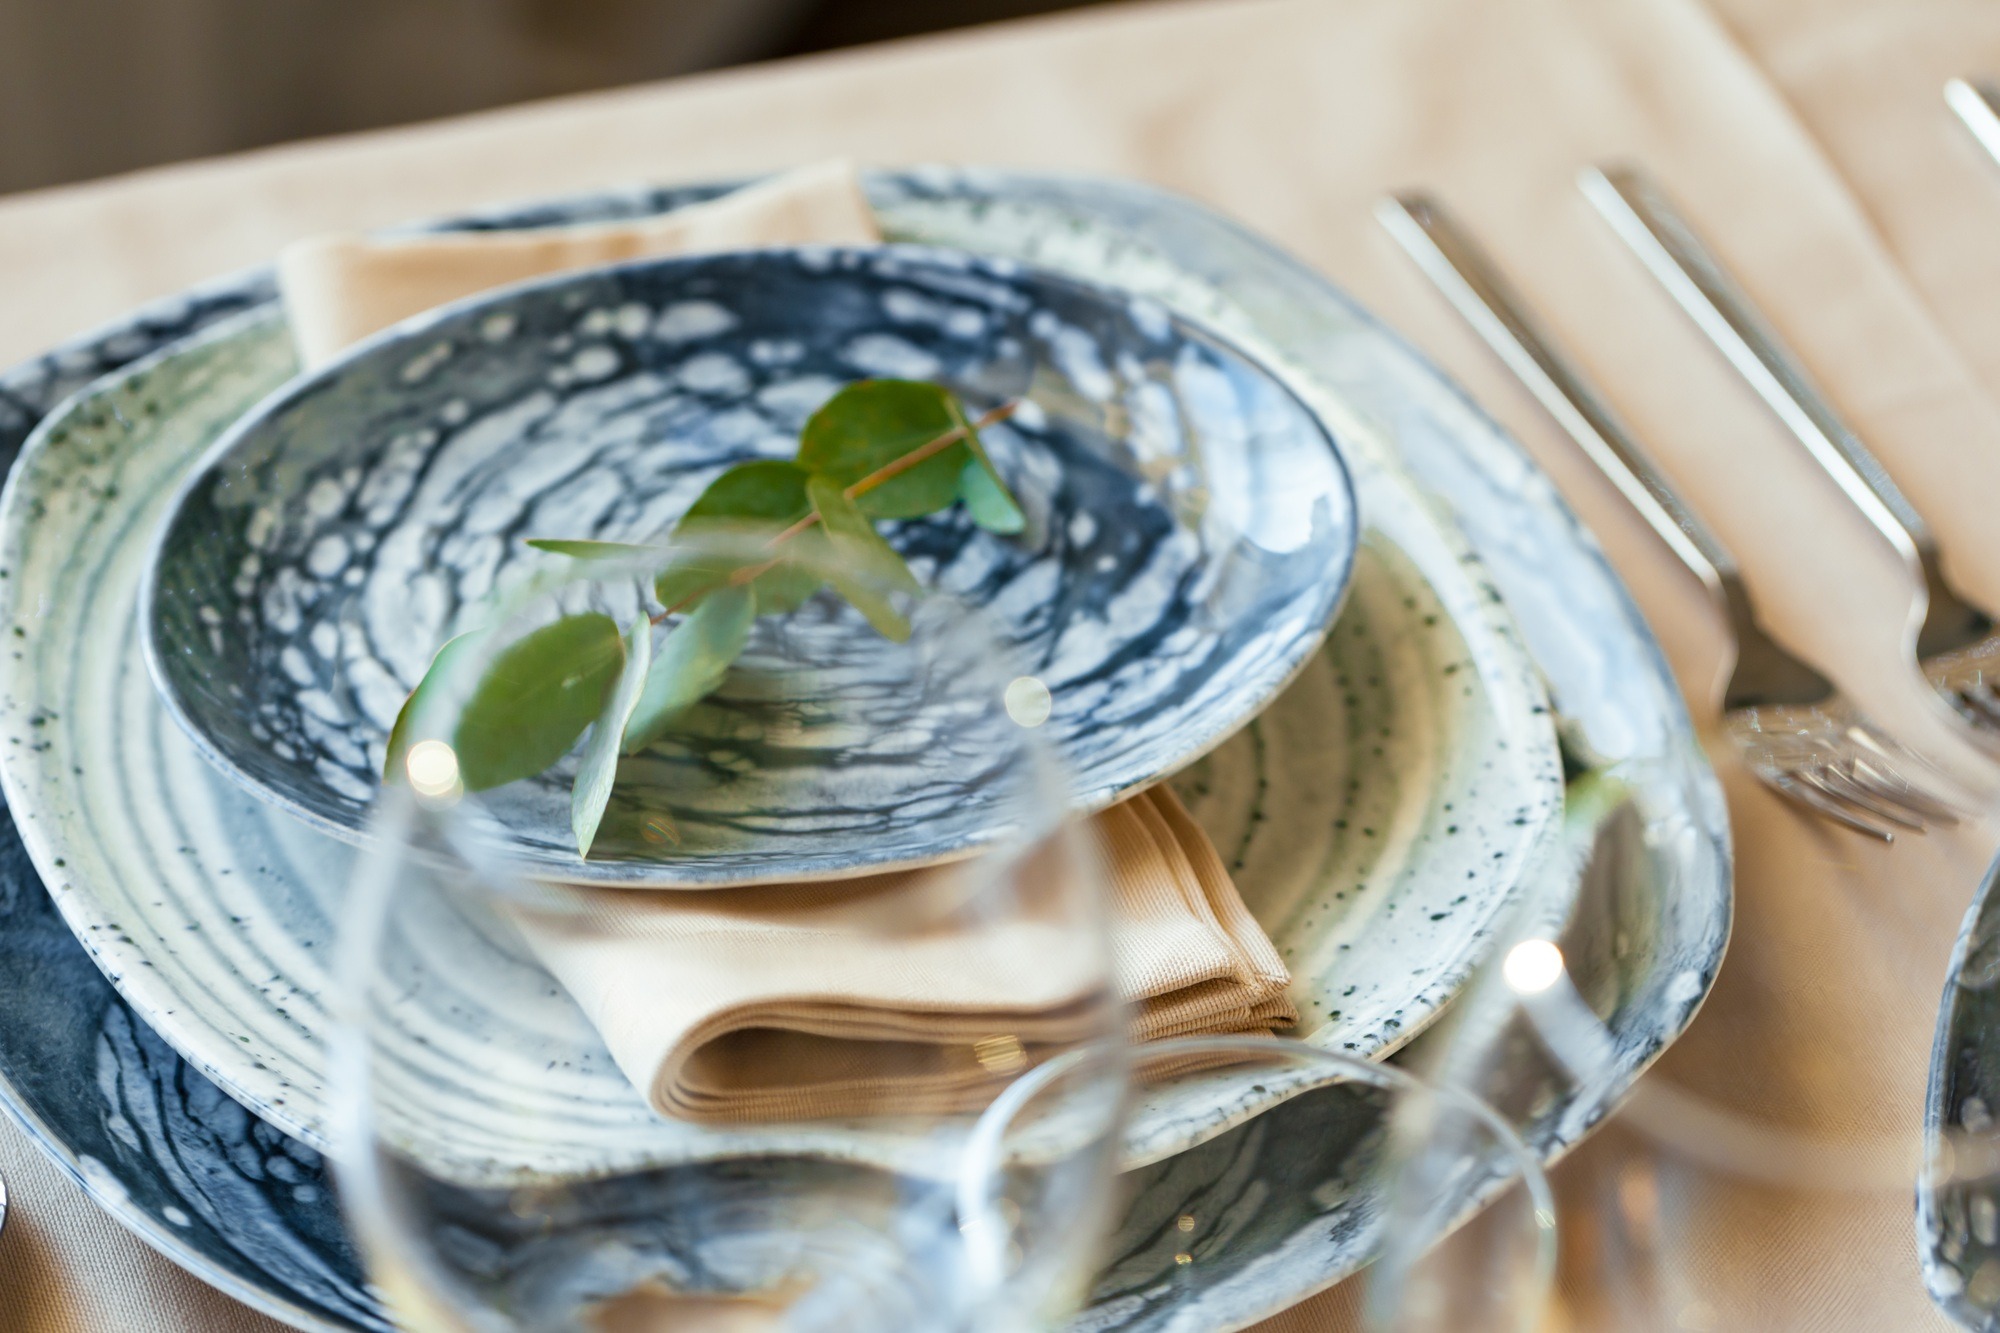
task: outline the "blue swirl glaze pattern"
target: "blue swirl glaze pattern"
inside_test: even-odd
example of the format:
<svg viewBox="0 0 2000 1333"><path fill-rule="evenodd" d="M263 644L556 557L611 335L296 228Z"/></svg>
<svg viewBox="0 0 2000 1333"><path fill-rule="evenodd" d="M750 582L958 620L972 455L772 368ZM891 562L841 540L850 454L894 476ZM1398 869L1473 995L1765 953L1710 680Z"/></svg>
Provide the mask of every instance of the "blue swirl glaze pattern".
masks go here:
<svg viewBox="0 0 2000 1333"><path fill-rule="evenodd" d="M407 325L265 401L220 442L164 526L141 608L150 664L177 717L210 756L250 787L335 836L359 836L395 713L441 643L491 612L484 600L552 562L522 543L534 535L654 541L727 465L791 455L804 420L844 383L869 374L941 380L978 409L1012 400L1021 410L984 434L1031 520L1020 539L981 532L959 511L901 523L891 537L926 582L986 611L1017 661L1055 695L1047 730L1085 810L1098 809L1184 765L1238 730L1317 649L1347 585L1359 533L1351 482L1319 418L1239 351L1152 302L959 252L888 249L774 251L644 263L531 285ZM745 708L725 694L685 728L700 734L710 713L719 747L759 757L722 785L676 780L685 757L659 750L622 767L618 800L588 863L573 853L566 767L516 785L495 804L533 862L568 879L661 886L804 878L920 864L992 836L978 765L954 749L937 704L896 682L815 704L854 713L840 730L863 737L833 774L797 742L745 742ZM636 834L646 810L666 810L684 837L671 859ZM870 631L847 612L855 672L868 672Z"/></svg>

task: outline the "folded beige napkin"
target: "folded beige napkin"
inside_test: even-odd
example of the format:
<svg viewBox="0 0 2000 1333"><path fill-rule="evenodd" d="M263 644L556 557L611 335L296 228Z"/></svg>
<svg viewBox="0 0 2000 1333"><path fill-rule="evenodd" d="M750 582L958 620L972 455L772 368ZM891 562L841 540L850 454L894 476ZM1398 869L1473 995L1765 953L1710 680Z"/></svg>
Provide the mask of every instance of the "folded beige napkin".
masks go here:
<svg viewBox="0 0 2000 1333"><path fill-rule="evenodd" d="M524 937L597 1026L620 1066L661 1113L697 1120L763 1120L937 1109L976 1100L1045 1051L1093 1035L1104 971L1051 884L1048 899L973 928L954 918L921 932L888 925L938 916L938 905L964 901L966 866L831 885L773 885L735 891L604 897L593 914L564 921L522 917ZM805 168L703 204L631 223L453 235L319 238L291 246L279 266L293 334L310 363L407 316L503 283L615 259L767 244L873 242L881 239L853 166L839 161ZM1111 888L1115 984L1134 1005L1134 1033L1139 1039L1266 1030L1296 1022L1286 967L1242 901L1209 841L1171 792L1156 788L1094 819Z"/></svg>
<svg viewBox="0 0 2000 1333"><path fill-rule="evenodd" d="M881 237L851 164L835 160L791 171L708 202L633 221L518 230L383 237L347 233L309 238L287 246L278 259L279 282L296 342L306 366L319 365L348 346L403 319L485 290L540 276L631 259L782 244L877 242Z"/></svg>
<svg viewBox="0 0 2000 1333"><path fill-rule="evenodd" d="M661 1113L702 1121L798 1119L888 1111L925 1113L975 1103L1045 1052L1101 1033L1104 961L1058 875L1027 866L1002 895L973 882L981 861L856 881L764 886L696 893L603 895L581 916L522 919L523 935L543 963L576 999L625 1073ZM1158 787L1094 818L1108 881L1115 985L1133 1003L1132 1032L1141 1040L1196 1033L1261 1032L1295 1021L1284 964L1237 894L1208 839L1172 794Z"/></svg>

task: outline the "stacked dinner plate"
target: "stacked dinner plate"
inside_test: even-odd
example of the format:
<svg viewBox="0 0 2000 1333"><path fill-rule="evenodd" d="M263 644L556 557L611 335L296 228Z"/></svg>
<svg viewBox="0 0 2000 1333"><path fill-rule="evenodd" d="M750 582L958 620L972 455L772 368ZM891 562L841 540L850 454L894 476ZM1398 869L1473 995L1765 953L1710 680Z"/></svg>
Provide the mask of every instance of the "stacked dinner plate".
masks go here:
<svg viewBox="0 0 2000 1333"><path fill-rule="evenodd" d="M1721 801L1655 643L1601 557L1535 466L1431 367L1306 269L1194 204L1127 183L927 169L870 175L870 202L891 238L1012 260L1131 292L1213 327L1277 375L1341 445L1363 529L1347 599L1326 641L1257 716L1168 780L1203 826L1289 968L1304 1041L1370 1059L1396 1056L1467 986L1501 920L1528 916L1562 941L1573 974L1617 1044L1608 1074L1577 1083L1543 1060L1504 1061L1480 1088L1546 1160L1577 1141L1693 1015L1718 966L1729 922L1727 832ZM13 821L0 900L0 1093L49 1150L124 1222L208 1281L302 1328L384 1328L325 1185L330 920L354 853L322 827L245 791L175 725L148 674L136 609L156 535L182 482L229 427L298 372L269 275L258 271L155 306L0 378L0 438L13 464L0 510L0 612L11 647L0 661L0 773ZM1257 1243L1283 1262L1212 1266L1212 1281L1171 1280L1174 1247L1154 1244L1174 1209L1130 1217L1089 1318L1094 1328L1241 1327L1353 1271L1366 1254L1353 1229L1301 1217L1289 1237ZM1292 1141L1256 1132L1259 1104L1142 1113L1127 1153L1131 1172L1245 1198L1285 1171ZM647 215L723 192L720 185L571 198L448 225L529 226ZM595 1090L609 1123L648 1112L614 1069Z"/></svg>

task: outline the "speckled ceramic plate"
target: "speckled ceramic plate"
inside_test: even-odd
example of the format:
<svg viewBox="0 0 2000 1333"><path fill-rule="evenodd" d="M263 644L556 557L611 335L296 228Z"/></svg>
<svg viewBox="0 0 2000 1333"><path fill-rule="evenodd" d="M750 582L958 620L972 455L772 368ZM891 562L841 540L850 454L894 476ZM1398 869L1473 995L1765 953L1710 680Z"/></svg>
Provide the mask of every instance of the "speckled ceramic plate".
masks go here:
<svg viewBox="0 0 2000 1333"><path fill-rule="evenodd" d="M1375 441L1391 442L1430 494L1465 530L1517 617L1567 733L1624 777L1637 846L1618 874L1578 880L1573 866L1541 864L1530 880L1617 1045L1616 1073L1581 1090L1532 1057L1510 1063L1494 1099L1515 1110L1529 1143L1551 1159L1582 1137L1644 1066L1680 1032L1705 993L1726 939L1729 914L1727 835L1719 799L1657 648L1596 549L1531 462L1429 365L1308 271L1202 208L1138 185L987 173L914 172L873 174L870 194L901 235L1030 256L1143 268L1157 287L1175 286L1214 323L1219 313L1285 351L1290 373L1355 416ZM312 1155L246 1114L148 1032L69 936L8 828L0 856L0 1072L8 1105L118 1218L204 1278L302 1328L379 1328ZM1309 1124L1264 1117L1137 1175L1137 1207L1116 1244L1116 1262L1084 1323L1092 1329L1239 1328L1350 1273L1369 1253L1368 1197L1327 1200L1279 1217L1250 1201L1271 1198L1307 1154L1338 1153L1372 1122L1367 1108L1320 1106ZM0 442L9 454L62 396L100 374L273 297L261 272L158 306L0 379ZM718 193L720 187L622 193L512 211L472 225L520 225L647 214ZM1261 1215L1258 1227L1205 1239L1183 1265L1178 1200L1195 1198L1226 1215ZM1408 1033L1435 1009L1435 998L1370 1008ZM1366 1046L1366 1022L1346 1037Z"/></svg>
<svg viewBox="0 0 2000 1333"><path fill-rule="evenodd" d="M213 439L290 370L289 340L280 320L261 311L222 325L103 381L54 412L25 450L0 505L0 625L23 627L21 656L0 660L0 733L33 738L0 761L26 840L83 941L165 1036L252 1108L315 1144L323 1139L322 1054L331 911L350 864L347 848L228 781L170 721L149 688L131 611L156 513ZM1419 505L1380 506L1349 616L1265 716L1175 781L1225 854L1246 897L1288 960L1309 1039L1373 1055L1401 1043L1457 984L1561 800L1559 758L1531 671L1462 556ZM489 934L467 933L454 1013L410 1032L404 1059L448 1105L407 1148L462 1179L475 1179L491 1160L528 1160L495 1145L536 1142L546 1172L601 1171L701 1154L779 1150L880 1160L896 1142L854 1126L693 1134L648 1112L564 995L553 992L525 1032L492 1016L485 1047L424 1039L465 1025L464 1006L518 971ZM1180 1149L1279 1100L1277 1091L1220 1096L1210 1087L1199 1098L1160 1093L1134 1121L1133 1154L1153 1158ZM554 1095L590 1133L561 1146L513 1115ZM505 1052L540 1049L557 1032L562 1078ZM497 1096L513 1070L521 1096ZM487 1015L521 1011L495 996Z"/></svg>
<svg viewBox="0 0 2000 1333"><path fill-rule="evenodd" d="M976 413L1008 401L1017 411L982 434L1027 515L1026 531L1006 538L978 529L958 506L887 530L920 579L982 613L1012 659L1050 688L1054 709L1041 731L1064 765L1076 810L1092 813L1206 753L1261 709L1317 649L1346 589L1358 532L1352 487L1328 429L1282 384L1232 346L1153 301L962 250L884 247L778 249L642 262L541 280L414 319L291 383L240 418L180 491L142 583L140 618L149 664L171 712L226 773L313 827L353 842L362 836L396 713L442 643L493 616L493 598L562 560L527 547L529 536L656 542L710 481L733 464L793 456L805 420L846 382L889 373L950 384ZM709 759L664 744L621 765L611 809L588 861L577 856L570 824L574 759L486 796L524 866L566 882L677 888L836 877L911 867L962 854L1004 831L981 766L949 742L911 748L910 735L952 735L961 700L859 685L813 708L841 710L821 725L866 738L829 769L816 732L745 737L741 709L693 710L685 726L737 756L727 784L687 782ZM866 670L880 640L853 608L834 602L813 642ZM656 811L682 831L676 848L662 850L637 832ZM787 637L760 638L762 670L783 672Z"/></svg>

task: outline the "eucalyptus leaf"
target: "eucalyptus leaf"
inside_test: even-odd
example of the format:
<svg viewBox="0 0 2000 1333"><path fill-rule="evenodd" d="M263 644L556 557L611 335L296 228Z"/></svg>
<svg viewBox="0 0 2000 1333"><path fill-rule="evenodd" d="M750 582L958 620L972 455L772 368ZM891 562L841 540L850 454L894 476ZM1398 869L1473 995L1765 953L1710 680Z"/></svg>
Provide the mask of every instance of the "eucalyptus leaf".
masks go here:
<svg viewBox="0 0 2000 1333"><path fill-rule="evenodd" d="M410 733L422 709L450 677L454 664L470 645L481 636L482 631L471 631L448 640L435 654L424 675L400 709L389 734L383 772L384 783L393 785L404 778L404 762L409 748L414 742Z"/></svg>
<svg viewBox="0 0 2000 1333"><path fill-rule="evenodd" d="M978 526L1002 535L1013 535L1025 530L1025 516L993 464L973 423L965 417L963 406L954 396L950 405L955 422L965 429L970 460L961 471L958 482L958 495L965 502L969 514Z"/></svg>
<svg viewBox="0 0 2000 1333"><path fill-rule="evenodd" d="M797 463L809 472L833 479L844 489L964 424L952 392L934 383L894 379L869 379L850 384L834 395L809 419L802 433ZM959 475L971 454L968 444L962 440L855 498L862 513L874 518L912 518L948 508L958 497Z"/></svg>
<svg viewBox="0 0 2000 1333"><path fill-rule="evenodd" d="M922 588L902 557L883 539L852 498L847 496L839 484L824 476L815 476L808 484L808 494L832 546L831 576L837 583L848 569L884 590L919 594Z"/></svg>
<svg viewBox="0 0 2000 1333"><path fill-rule="evenodd" d="M616 782L617 752L634 753L658 739L676 715L714 690L743 649L755 615L793 610L828 582L890 640L906 641L911 628L892 598L922 591L906 562L874 529L874 519L921 517L963 500L975 524L998 533L1022 532L1026 518L988 458L960 400L939 384L879 378L848 385L806 423L796 460L756 460L731 467L712 480L675 527L684 549L588 540L532 539L539 550L587 561L665 559L653 589L667 613L687 613L654 654L645 616L622 638L608 616L569 616L512 644L489 669L460 720L457 742L463 780L472 789L494 786L542 771L559 760L594 722L572 796L572 822L580 853L588 855ZM390 766L399 762L422 683L391 732ZM424 682L438 675L459 640L443 649Z"/></svg>
<svg viewBox="0 0 2000 1333"><path fill-rule="evenodd" d="M695 609L706 594L727 583L748 562L740 557L702 550L677 553L655 578L654 593L662 607L669 611L685 611Z"/></svg>
<svg viewBox="0 0 2000 1333"><path fill-rule="evenodd" d="M658 738L678 713L715 690L746 643L757 606L750 587L732 584L716 589L667 636L646 673L644 688L624 723L623 752L633 755Z"/></svg>
<svg viewBox="0 0 2000 1333"><path fill-rule="evenodd" d="M829 565L828 578L838 592L855 606L877 631L896 643L908 640L911 626L889 599L890 590L918 591L918 585L903 560L874 530L872 525L836 483L823 476L815 476L808 489L833 544L835 559Z"/></svg>
<svg viewBox="0 0 2000 1333"><path fill-rule="evenodd" d="M590 540L550 539L535 538L525 541L529 547L549 553L585 560L615 560L656 558L663 552L661 547L635 544Z"/></svg>
<svg viewBox="0 0 2000 1333"><path fill-rule="evenodd" d="M764 520L786 525L804 516L810 508L804 490L810 470L788 460L757 460L733 466L713 480L679 521L678 531L712 520Z"/></svg>
<svg viewBox="0 0 2000 1333"><path fill-rule="evenodd" d="M1002 535L1016 535L1025 529L1025 514L982 453L970 459L962 470L958 484L960 496L966 504L968 514L980 528Z"/></svg>
<svg viewBox="0 0 2000 1333"><path fill-rule="evenodd" d="M749 582L756 594L760 613L779 613L795 609L814 593L823 581L812 567L817 531L805 530L767 553L755 545L741 554L703 550L682 553L655 577L654 593L663 608L675 612L696 610L708 593L737 579L739 572L768 565Z"/></svg>
<svg viewBox="0 0 2000 1333"><path fill-rule="evenodd" d="M758 614L779 614L795 610L816 592L825 580L813 566L815 559L823 565L825 559L816 550L824 534L808 529L786 543L784 549L799 558L781 558L774 567L757 576L751 584Z"/></svg>
<svg viewBox="0 0 2000 1333"><path fill-rule="evenodd" d="M732 537L743 553L704 550L682 553L655 579L655 596L667 610L693 610L709 592L729 581L741 569L764 560L758 550L811 511L805 488L809 473L787 460L756 460L731 467L712 481L676 525L676 536ZM776 568L761 579L773 609L788 600L793 607L811 595L819 581L803 587L796 572L784 575Z"/></svg>
<svg viewBox="0 0 2000 1333"><path fill-rule="evenodd" d="M652 625L648 616L642 612L625 634L623 665L591 730L572 789L572 826L580 855L587 858L615 783L622 736L650 674Z"/></svg>
<svg viewBox="0 0 2000 1333"><path fill-rule="evenodd" d="M527 634L503 650L488 667L459 718L455 739L461 778L468 790L484 790L539 773L559 761L602 710L605 696L622 667L625 651L618 627L610 617L595 612L566 616Z"/></svg>

